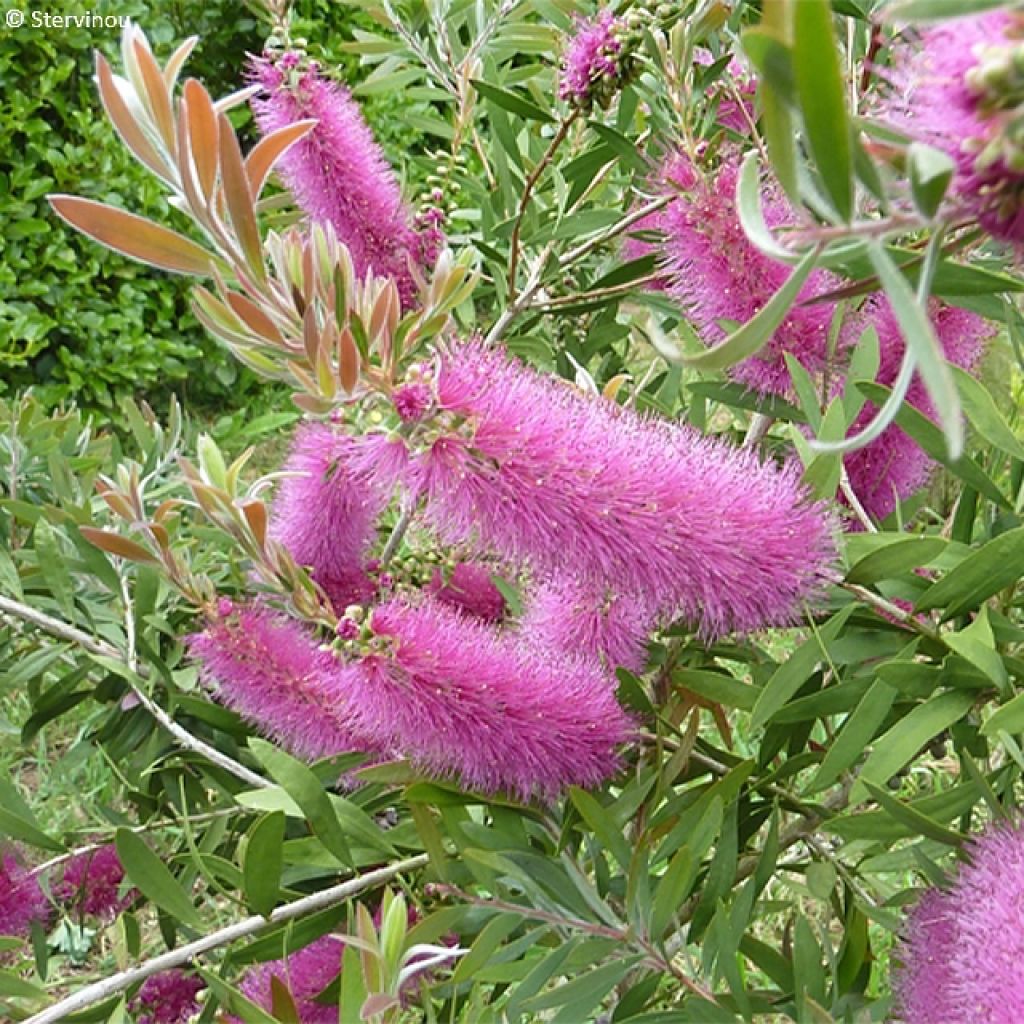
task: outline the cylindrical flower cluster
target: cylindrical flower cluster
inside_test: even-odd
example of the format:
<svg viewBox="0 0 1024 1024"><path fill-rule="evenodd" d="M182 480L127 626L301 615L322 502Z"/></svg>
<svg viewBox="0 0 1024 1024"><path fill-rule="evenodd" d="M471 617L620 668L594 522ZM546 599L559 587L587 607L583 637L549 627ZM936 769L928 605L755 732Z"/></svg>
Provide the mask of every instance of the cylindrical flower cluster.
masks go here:
<svg viewBox="0 0 1024 1024"><path fill-rule="evenodd" d="M1024 832L1019 825L1002 824L977 837L968 847L969 858L946 889L927 889L907 918L898 957L901 963L893 978L899 1016L907 1024L1018 1024L1024 1004L1024 975L1019 968L1024 960Z"/></svg>
<svg viewBox="0 0 1024 1024"><path fill-rule="evenodd" d="M908 41L894 48L891 68L885 72L892 88L876 113L913 138L945 151L957 165L953 194L990 234L1019 246L1024 242L1024 79L1019 68L1024 67L1024 21L1019 12L999 11L947 20L925 28L917 41Z"/></svg>
<svg viewBox="0 0 1024 1024"><path fill-rule="evenodd" d="M474 547L516 566L529 565L540 573L558 575L568 565L577 578L635 594L663 614L685 616L706 636L792 622L819 588L821 573L833 556L832 522L824 508L808 499L795 467L764 464L753 451L736 449L678 425L644 417L606 401L585 397L562 381L543 376L499 350L470 342L452 346L439 360L436 381L437 404L452 425L421 450L411 453L405 472L406 485L424 501L424 516L445 543Z"/></svg>
<svg viewBox="0 0 1024 1024"><path fill-rule="evenodd" d="M354 99L345 87L324 77L315 63L291 52L275 59L261 58L252 63L252 78L264 88L264 94L251 102L259 128L266 134L309 118L318 122L304 138L288 149L278 162L278 169L300 207L314 221L332 223L340 241L347 245L358 273L368 270L395 281L405 307L413 305L418 289L411 267L420 259L435 256L439 244L437 224L424 225L430 233L429 241L421 245L395 177Z"/></svg>
<svg viewBox="0 0 1024 1024"><path fill-rule="evenodd" d="M897 504L926 486L937 465L901 428L893 424L872 442L846 456L844 460L851 487L867 513L879 521L892 513ZM930 306L931 319L946 359L952 364L967 370L974 369L994 331L991 324L975 314L933 300ZM889 303L885 299L872 298L859 319L860 325L871 324L878 333L880 361L876 381L891 388L897 377L905 349L905 342ZM934 420L936 412L922 381L915 376L906 395L906 403ZM879 410L867 402L850 429L855 435L872 420Z"/></svg>

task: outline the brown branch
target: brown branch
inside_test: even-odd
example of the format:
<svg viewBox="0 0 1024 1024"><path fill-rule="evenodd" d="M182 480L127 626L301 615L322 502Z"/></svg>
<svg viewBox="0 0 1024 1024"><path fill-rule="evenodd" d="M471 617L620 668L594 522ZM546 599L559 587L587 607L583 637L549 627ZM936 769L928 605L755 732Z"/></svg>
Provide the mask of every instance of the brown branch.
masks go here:
<svg viewBox="0 0 1024 1024"><path fill-rule="evenodd" d="M540 177L565 139L572 125L580 115L580 108L575 108L569 116L561 122L546 151L527 178L520 200L511 238L508 274L508 283L509 299L514 300L516 296L516 275L519 259L521 226L533 191Z"/></svg>

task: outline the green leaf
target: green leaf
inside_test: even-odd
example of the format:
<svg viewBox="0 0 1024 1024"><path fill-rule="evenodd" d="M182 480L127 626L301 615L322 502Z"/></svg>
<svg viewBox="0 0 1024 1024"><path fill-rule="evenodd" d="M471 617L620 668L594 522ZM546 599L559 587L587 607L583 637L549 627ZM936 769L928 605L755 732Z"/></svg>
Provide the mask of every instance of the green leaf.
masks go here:
<svg viewBox="0 0 1024 1024"><path fill-rule="evenodd" d="M175 920L199 930L203 929L204 924L190 897L158 855L154 853L141 837L125 828L120 828L116 833L115 846L128 878L146 898L168 913Z"/></svg>
<svg viewBox="0 0 1024 1024"><path fill-rule="evenodd" d="M581 974L549 991L525 1001L522 1005L523 1009L534 1014L539 1011L561 1008L561 1012L550 1019L561 1024L577 1024L581 1021L592 1019L591 1012L642 958L639 954L620 957L615 961Z"/></svg>
<svg viewBox="0 0 1024 1024"><path fill-rule="evenodd" d="M920 749L936 736L961 718L974 704L975 694L958 691L943 692L927 702L917 706L901 719L876 741L872 752L863 765L851 792L851 803L864 799L867 794L866 782L884 784L901 768L916 756Z"/></svg>
<svg viewBox="0 0 1024 1024"><path fill-rule="evenodd" d="M924 592L915 605L915 611L925 611L937 608L943 608L942 617L944 621L965 613L978 606L1001 590L1017 583L1024 574L1024 526L999 535L963 561Z"/></svg>
<svg viewBox="0 0 1024 1024"><path fill-rule="evenodd" d="M577 787L571 787L569 791L570 798L586 824L602 844L615 858L624 870L628 870L631 859L631 850L618 825L603 806L592 795Z"/></svg>
<svg viewBox="0 0 1024 1024"><path fill-rule="evenodd" d="M256 757L268 772L296 802L304 813L311 828L327 849L347 865L355 866L347 840L336 815L330 799L317 777L310 768L266 741L255 737L250 739L249 745Z"/></svg>
<svg viewBox="0 0 1024 1024"><path fill-rule="evenodd" d="M761 692L761 688L751 683L744 682L726 673L712 672L686 668L676 669L672 676L673 682L693 693L720 704L745 710L752 710Z"/></svg>
<svg viewBox="0 0 1024 1024"><path fill-rule="evenodd" d="M837 880L837 870L831 863L816 861L808 865L805 872L806 883L809 891L818 899L824 901L830 900Z"/></svg>
<svg viewBox="0 0 1024 1024"><path fill-rule="evenodd" d="M940 555L949 544L942 537L924 536L907 538L905 534L895 534L890 543L860 559L852 566L847 574L847 582L865 585L890 579L916 568L926 565Z"/></svg>
<svg viewBox="0 0 1024 1024"><path fill-rule="evenodd" d="M675 853L658 884L653 902L653 912L651 916L650 933L655 940L659 940L672 923L689 891L692 886L697 870L693 854L689 847L684 846Z"/></svg>
<svg viewBox="0 0 1024 1024"><path fill-rule="evenodd" d="M868 253L877 276L887 295L908 347L913 354L918 372L935 407L939 412L949 458L956 460L963 453L964 437L960 399L951 371L927 313L891 258L879 242L871 242L868 247Z"/></svg>
<svg viewBox="0 0 1024 1024"><path fill-rule="evenodd" d="M250 831L245 849L243 864L244 886L248 904L257 915L268 916L279 899L281 871L283 864L283 847L286 818L283 811L274 811L260 818Z"/></svg>
<svg viewBox="0 0 1024 1024"><path fill-rule="evenodd" d="M49 589L64 615L70 619L75 618L74 603L74 595L70 576L67 570L67 561L63 556L57 541L55 532L50 524L44 517L40 517L35 526L33 537L40 570Z"/></svg>
<svg viewBox="0 0 1024 1024"><path fill-rule="evenodd" d="M1002 507L1009 507L1010 504L997 485L975 460L967 456L954 459L949 457L942 432L931 420L914 407L904 403L896 413L894 422L931 457L983 495ZM872 382L858 381L856 385L874 404L883 405L887 400L890 393L888 388Z"/></svg>
<svg viewBox="0 0 1024 1024"><path fill-rule="evenodd" d="M0 833L38 848L59 852L65 851L63 845L45 833L29 807L24 801L13 784L0 778Z"/></svg>
<svg viewBox="0 0 1024 1024"><path fill-rule="evenodd" d="M953 175L955 166L951 158L945 153L931 146L918 142L913 142L907 149L908 168L913 199L918 211L926 218L932 218L940 206Z"/></svg>
<svg viewBox="0 0 1024 1024"><path fill-rule="evenodd" d="M520 95L479 80L473 79L471 83L476 91L486 99L509 112L528 119L549 123L556 119L549 113Z"/></svg>
<svg viewBox="0 0 1024 1024"><path fill-rule="evenodd" d="M678 362L702 370L721 370L726 369L757 353L769 341L795 302L805 282L817 263L820 252L816 249L805 254L782 286L754 317L739 327L722 342L704 352L691 356L678 356Z"/></svg>
<svg viewBox="0 0 1024 1024"><path fill-rule="evenodd" d="M0 970L0 997L10 998L27 999L38 1001L46 999L48 994L46 990L5 970Z"/></svg>
<svg viewBox="0 0 1024 1024"><path fill-rule="evenodd" d="M1019 441L1001 413L989 391L981 382L959 367L950 366L969 420L983 438L1004 452L1015 458L1024 460L1024 445Z"/></svg>
<svg viewBox="0 0 1024 1024"><path fill-rule="evenodd" d="M996 648L995 640L988 616L988 606L982 606L981 610L969 626L957 632L944 634L944 640L950 648L982 672L1002 690L1009 684L1006 667Z"/></svg>
<svg viewBox="0 0 1024 1024"><path fill-rule="evenodd" d="M841 218L848 222L853 208L853 167L850 126L846 110L844 77L840 65L838 48L833 29L833 14L828 0L801 0L793 6L793 68L797 94L803 114L808 143L827 191Z"/></svg>
<svg viewBox="0 0 1024 1024"><path fill-rule="evenodd" d="M488 964L501 943L519 927L526 918L521 914L503 913L492 919L481 931L474 941L468 953L460 961L451 979L453 985L472 980L479 969Z"/></svg>
<svg viewBox="0 0 1024 1024"><path fill-rule="evenodd" d="M751 729L763 727L805 683L826 653L823 647L837 638L854 609L852 604L839 611L805 641L787 660L783 662L766 683L754 708L751 720Z"/></svg>
<svg viewBox="0 0 1024 1024"><path fill-rule="evenodd" d="M756 150L751 150L744 159L736 184L736 205L741 225L749 240L763 253L776 261L786 263L792 262L796 255L777 242L767 225L764 217L761 200L761 172L760 159Z"/></svg>
<svg viewBox="0 0 1024 1024"><path fill-rule="evenodd" d="M957 848L961 845L965 837L959 832L946 828L916 809L896 799L882 787L867 781L865 784L873 799L894 819L912 830L912 834L920 835Z"/></svg>
<svg viewBox="0 0 1024 1024"><path fill-rule="evenodd" d="M832 742L816 774L809 784L806 793L811 794L828 787L860 758L887 717L897 694L893 687L879 679L875 681Z"/></svg>
<svg viewBox="0 0 1024 1024"><path fill-rule="evenodd" d="M1013 734L1024 732L1024 693L1019 693L1006 703L997 709L981 726L981 735L992 736L997 735L1001 732Z"/></svg>
<svg viewBox="0 0 1024 1024"><path fill-rule="evenodd" d="M937 21L969 15L974 15L1005 6L1005 0L896 0L885 5L881 12L884 20L890 23Z"/></svg>

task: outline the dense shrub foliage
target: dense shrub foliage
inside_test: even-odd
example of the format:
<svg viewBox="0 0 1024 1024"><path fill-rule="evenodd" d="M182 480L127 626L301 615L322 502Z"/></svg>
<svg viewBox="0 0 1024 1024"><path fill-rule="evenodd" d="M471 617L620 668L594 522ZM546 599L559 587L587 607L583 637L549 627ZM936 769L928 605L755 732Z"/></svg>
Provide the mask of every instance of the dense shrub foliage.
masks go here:
<svg viewBox="0 0 1024 1024"><path fill-rule="evenodd" d="M188 308L188 282L157 279L130 261L91 246L48 214L45 196L52 191L80 192L119 205L131 205L162 218L168 214L158 185L120 145L108 122L95 116L94 48L110 55L116 51L119 29L82 26L47 30L27 27L0 37L0 85L9 99L0 117L0 134L7 141L0 162L5 246L0 259L0 385L8 395L32 385L41 399L51 405L68 399L109 412L124 396L144 394L163 401L174 391L205 411L223 408L231 394L255 396L255 382L208 339ZM144 24L155 45L166 46L193 34L201 38L190 67L218 96L239 88L246 53L261 49L263 31L257 13L236 2L202 4L135 2L96 5L93 13L130 18ZM319 49L353 75L356 59L341 52L343 37L360 18L345 6L306 3L302 12L325 30ZM371 116L382 126L385 144L398 155L419 139L422 133L394 116L395 100L391 95L372 98ZM11 9L29 11L29 5L17 3Z"/></svg>
<svg viewBox="0 0 1024 1024"><path fill-rule="evenodd" d="M0 660L15 781L0 781L0 1009L18 1021L456 1022L985 1021L1008 1024L1020 1015L1024 833L1020 826L1024 450L1013 395L1020 388L1021 15L971 0L697 2L584 10L538 2L425 5L366 0L347 40L329 39L331 10L267 0L258 53L213 66L141 19L95 67L103 110L139 163L107 206L110 181L46 180L55 215L124 259L103 271L115 289L131 282L177 307L185 280L196 319L247 371L282 385L280 409L235 409L226 453L178 404L125 403L117 431L23 394L0 403ZM72 815L55 813L38 794L95 760L104 776ZM364 97L426 139L394 155L397 130L371 131ZM84 91L69 118L98 134L99 104ZM359 87L346 89L332 54L359 60ZM53 255L46 273L80 271Z"/></svg>

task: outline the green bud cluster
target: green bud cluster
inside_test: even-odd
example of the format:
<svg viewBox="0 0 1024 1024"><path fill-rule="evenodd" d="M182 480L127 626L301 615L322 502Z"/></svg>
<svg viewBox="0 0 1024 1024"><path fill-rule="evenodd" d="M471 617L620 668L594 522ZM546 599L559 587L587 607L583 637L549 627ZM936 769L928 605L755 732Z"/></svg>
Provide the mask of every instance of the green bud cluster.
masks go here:
<svg viewBox="0 0 1024 1024"><path fill-rule="evenodd" d="M1014 110L1024 104L1024 42L1011 41L1005 44L986 47L980 56L979 63L967 72L965 80L968 89L976 99L979 109L986 114Z"/></svg>

